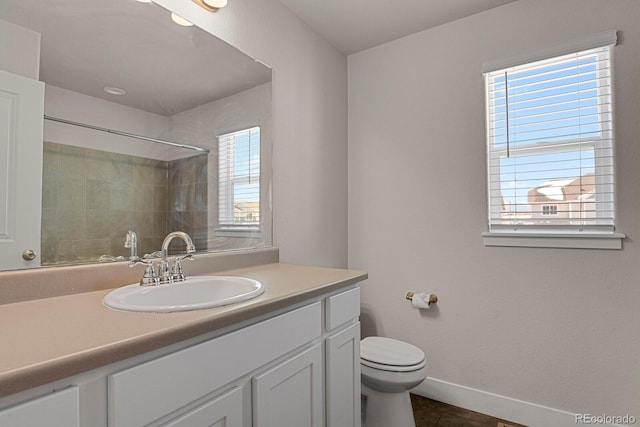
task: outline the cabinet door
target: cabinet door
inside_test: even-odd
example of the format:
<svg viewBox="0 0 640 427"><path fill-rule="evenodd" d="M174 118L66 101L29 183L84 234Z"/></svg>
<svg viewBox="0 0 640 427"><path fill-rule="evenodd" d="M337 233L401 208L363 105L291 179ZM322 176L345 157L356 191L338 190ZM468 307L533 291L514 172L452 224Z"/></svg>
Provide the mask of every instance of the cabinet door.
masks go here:
<svg viewBox="0 0 640 427"><path fill-rule="evenodd" d="M0 426L5 427L32 427L36 426L59 427L79 427L79 394L78 387L72 387L65 390L58 392L0 411Z"/></svg>
<svg viewBox="0 0 640 427"><path fill-rule="evenodd" d="M242 388L236 387L228 392L201 405L181 416L161 426L165 427L242 427L242 413L243 409L242 400Z"/></svg>
<svg viewBox="0 0 640 427"><path fill-rule="evenodd" d="M318 344L264 373L252 379L253 407L254 427L321 427L323 422L323 400L322 396L323 384L322 353L321 345Z"/></svg>
<svg viewBox="0 0 640 427"><path fill-rule="evenodd" d="M326 391L327 413L327 427L357 427L361 426L360 401L360 325L359 321L346 329L327 338L326 355Z"/></svg>

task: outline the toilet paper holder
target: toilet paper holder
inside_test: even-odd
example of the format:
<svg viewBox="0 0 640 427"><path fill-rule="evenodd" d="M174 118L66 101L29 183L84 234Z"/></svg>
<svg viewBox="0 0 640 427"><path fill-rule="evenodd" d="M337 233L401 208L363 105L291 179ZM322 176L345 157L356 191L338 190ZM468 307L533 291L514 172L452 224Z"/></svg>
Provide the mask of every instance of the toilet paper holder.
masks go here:
<svg viewBox="0 0 640 427"><path fill-rule="evenodd" d="M430 294L429 299L429 303L437 303L438 299L437 295L433 294ZM409 300L413 300L414 292L408 292L406 295L406 299Z"/></svg>

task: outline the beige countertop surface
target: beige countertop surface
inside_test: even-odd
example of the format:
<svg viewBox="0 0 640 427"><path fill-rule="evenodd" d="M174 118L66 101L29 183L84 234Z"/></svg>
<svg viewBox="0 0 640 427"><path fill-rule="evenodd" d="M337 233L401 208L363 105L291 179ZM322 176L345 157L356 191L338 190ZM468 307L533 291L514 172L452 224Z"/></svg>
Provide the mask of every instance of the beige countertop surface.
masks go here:
<svg viewBox="0 0 640 427"><path fill-rule="evenodd" d="M361 271L302 266L278 263L274 263L218 272L215 275L234 275L252 278L262 282L266 289L263 294L249 301L210 309L171 313L142 313L119 311L105 307L101 302L109 289L0 305L0 341L3 349L0 353L0 397L12 394L96 368L248 320L325 293L334 291L366 279L368 274Z"/></svg>

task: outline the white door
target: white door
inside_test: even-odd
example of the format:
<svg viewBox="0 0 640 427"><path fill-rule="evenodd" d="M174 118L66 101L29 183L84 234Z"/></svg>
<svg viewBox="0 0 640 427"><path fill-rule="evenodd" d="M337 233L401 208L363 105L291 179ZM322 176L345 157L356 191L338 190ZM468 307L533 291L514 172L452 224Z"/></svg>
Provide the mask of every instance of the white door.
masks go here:
<svg viewBox="0 0 640 427"><path fill-rule="evenodd" d="M0 70L0 270L40 267L41 198L44 95L44 83L32 79ZM30 260L30 250L36 257Z"/></svg>
<svg viewBox="0 0 640 427"><path fill-rule="evenodd" d="M323 422L322 399L323 384L322 351L320 344L315 346L260 375L253 378L253 414L254 420L253 427L321 427Z"/></svg>

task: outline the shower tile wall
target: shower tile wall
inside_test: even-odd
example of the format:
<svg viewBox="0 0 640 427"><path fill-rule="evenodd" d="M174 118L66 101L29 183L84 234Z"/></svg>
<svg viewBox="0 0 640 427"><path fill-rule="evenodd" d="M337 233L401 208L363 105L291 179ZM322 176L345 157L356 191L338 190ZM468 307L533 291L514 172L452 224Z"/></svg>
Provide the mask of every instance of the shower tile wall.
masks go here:
<svg viewBox="0 0 640 427"><path fill-rule="evenodd" d="M168 226L170 231L179 230L184 231L192 237L197 250L206 250L208 237L208 172L208 156L204 154L184 159L168 162L168 196L170 204L168 218ZM170 249L182 251L184 247L183 241L175 238Z"/></svg>
<svg viewBox="0 0 640 427"><path fill-rule="evenodd" d="M192 206L173 198L184 197L184 193L169 195L169 172L172 162L168 162L118 154L54 143L45 142L43 161L43 187L41 260L43 265L62 264L82 262L95 262L103 255L128 257L131 251L123 246L128 229L135 231L138 237L138 254L150 253L160 249L163 238L170 231L174 230L169 213L170 206L181 205ZM179 172L175 172L171 182L180 181Z"/></svg>

